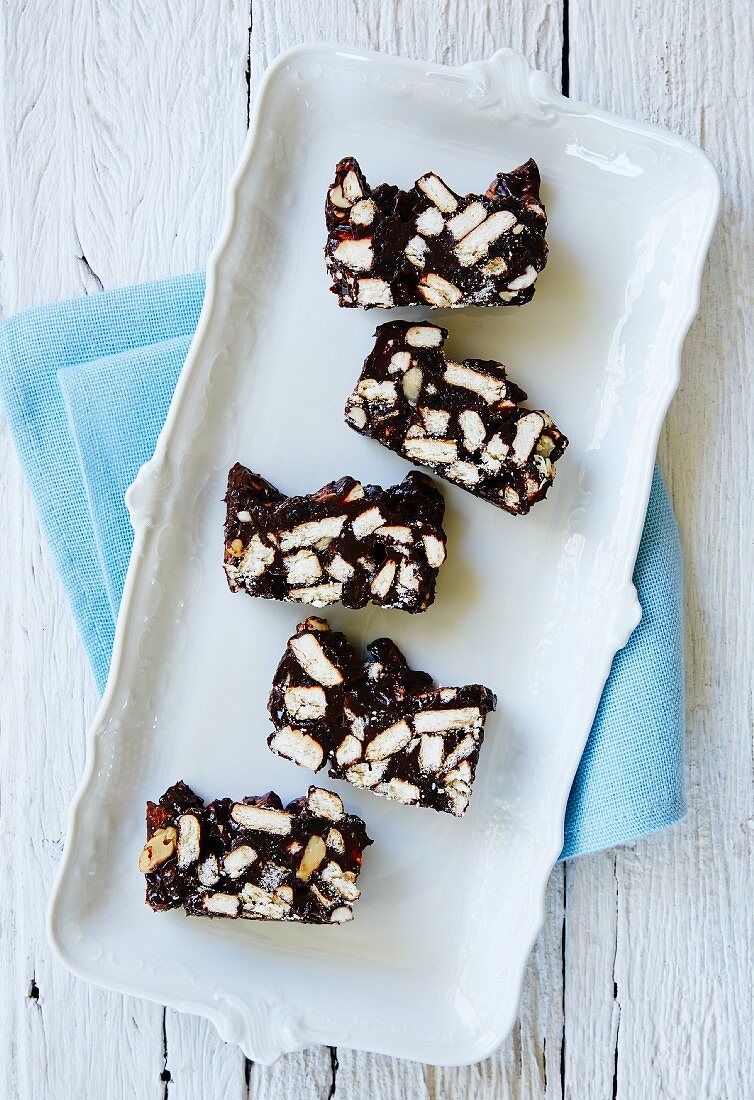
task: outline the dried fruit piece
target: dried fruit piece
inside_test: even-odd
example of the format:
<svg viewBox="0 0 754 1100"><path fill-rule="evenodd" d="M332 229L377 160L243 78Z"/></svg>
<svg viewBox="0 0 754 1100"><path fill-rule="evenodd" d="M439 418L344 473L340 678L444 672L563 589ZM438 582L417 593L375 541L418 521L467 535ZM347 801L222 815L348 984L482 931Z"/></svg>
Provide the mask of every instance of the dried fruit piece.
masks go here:
<svg viewBox="0 0 754 1100"><path fill-rule="evenodd" d="M328 192L325 212L328 235L325 251L327 265L340 306L369 308L427 304L435 308L457 308L469 305L495 306L524 304L533 297L536 279L547 260L546 230L547 217L539 196L540 177L536 163L532 159L510 173L499 173L485 194L456 195L436 173L426 173L406 192L386 183L371 189L355 159L347 156L336 167L335 179Z"/></svg>
<svg viewBox="0 0 754 1100"><path fill-rule="evenodd" d="M405 804L418 804L461 817L468 805L475 769L483 739L486 715L497 706L494 694L482 685L435 688L430 675L410 669L398 647L388 638L379 639L367 647L369 657L363 663L343 633L332 631L322 619L309 619L299 624L275 672L268 708L275 730L267 740L273 752L315 771L329 764L329 775ZM328 666L338 669L341 677L325 686L300 661L297 653L316 644ZM319 713L294 716L290 706L316 683L324 693L325 705ZM339 824L343 804L332 792L318 791L315 796L319 813ZM299 737L316 746L316 766L303 760L289 736L293 724ZM337 851L343 842L339 826L327 834L326 845Z"/></svg>
<svg viewBox="0 0 754 1100"><path fill-rule="evenodd" d="M544 498L555 477L555 465L569 443L547 414L522 407L527 393L508 379L505 368L500 362L472 359L459 363L447 359L442 349L449 332L428 322L413 324L398 320L377 327L375 347L365 361L361 377L345 406L345 420L353 429L372 438L414 462L426 465L441 477L514 514L526 514L534 503ZM385 422L370 395L394 375L396 359L400 362L404 380L413 375L416 383L397 395L391 420Z"/></svg>
<svg viewBox="0 0 754 1100"><path fill-rule="evenodd" d="M274 792L236 802L226 797L206 804L182 781L165 791L158 804L147 803L148 840L139 860L139 868L146 876L146 901L155 910L183 907L191 915L329 924L351 921L353 905L359 896L357 880L364 848L371 843L361 819L346 812L338 795L320 788L310 786L308 794L285 807Z"/></svg>

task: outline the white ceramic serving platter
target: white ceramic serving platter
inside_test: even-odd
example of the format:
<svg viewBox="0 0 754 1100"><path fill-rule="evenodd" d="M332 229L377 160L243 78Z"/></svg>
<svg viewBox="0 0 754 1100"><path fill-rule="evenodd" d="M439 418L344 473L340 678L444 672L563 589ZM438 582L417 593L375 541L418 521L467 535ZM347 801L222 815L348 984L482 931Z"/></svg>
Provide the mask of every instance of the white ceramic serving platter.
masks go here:
<svg viewBox="0 0 754 1100"><path fill-rule="evenodd" d="M50 914L51 941L66 964L84 978L207 1016L257 1062L315 1043L339 1044L436 1064L480 1060L500 1043L514 1023L523 969L541 922L546 879L561 847L566 799L614 653L625 643L640 614L631 580L661 422L678 380L681 342L698 305L700 274L718 206L718 180L705 155L678 137L568 101L518 54L504 50L485 63L449 68L317 45L280 56L265 78L244 157L232 187L225 229L210 266L202 318L155 455L129 493L135 539L107 691L89 735L87 769L75 801ZM286 639L306 610L229 594L222 571L223 494L227 467L238 458L289 492L307 492L344 473L384 485L401 479L408 468L401 459L346 428L341 411L378 325L397 312L340 310L329 290L322 257L324 196L338 158L357 155L371 181L410 184L427 169L436 170L459 192L484 190L495 175L533 156L542 168L551 252L533 303L519 309L466 310L434 317L451 328L451 354L503 359L536 408L546 408L572 441L548 498L526 518L513 518L445 483L449 553L433 608L418 617L395 611L331 609L328 618L359 642L389 633L412 662L444 683L485 682L499 694L499 710L488 726L470 811L461 822L335 784L348 806L364 817L376 844L366 853L355 922L334 929L197 919L148 911L136 861L144 839L144 804L181 777L206 798L276 790L286 799L303 792L314 777L266 750L266 696Z"/></svg>

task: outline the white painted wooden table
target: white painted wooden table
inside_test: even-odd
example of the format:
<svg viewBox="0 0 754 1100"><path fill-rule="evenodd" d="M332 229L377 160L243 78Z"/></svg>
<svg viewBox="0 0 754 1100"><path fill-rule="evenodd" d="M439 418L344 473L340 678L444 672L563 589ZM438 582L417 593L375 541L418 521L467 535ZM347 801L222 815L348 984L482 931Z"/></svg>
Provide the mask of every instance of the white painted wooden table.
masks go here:
<svg viewBox="0 0 754 1100"><path fill-rule="evenodd" d="M267 63L282 49L305 40L331 40L445 62L464 62L510 44L557 78L570 95L624 114L659 122L703 145L723 173L724 203L704 282L701 311L686 343L683 377L660 451L681 527L687 562L689 818L671 832L555 869L549 887L546 922L528 969L519 1022L500 1053L474 1068L443 1070L326 1048L286 1057L270 1069L249 1063L203 1021L84 985L52 959L43 928L48 889L61 852L66 808L84 763L84 731L97 703L93 682L4 424L0 432L0 802L1 858L0 1066L2 1098L125 1098L305 1100L568 1098L575 1100L747 1100L754 1095L752 986L754 806L752 802L753 387L754 167L754 14L743 0L252 0L133 0L111 5L89 0L4 0L0 305L4 316L42 302L203 267L220 222L226 186L244 141L250 100Z"/></svg>

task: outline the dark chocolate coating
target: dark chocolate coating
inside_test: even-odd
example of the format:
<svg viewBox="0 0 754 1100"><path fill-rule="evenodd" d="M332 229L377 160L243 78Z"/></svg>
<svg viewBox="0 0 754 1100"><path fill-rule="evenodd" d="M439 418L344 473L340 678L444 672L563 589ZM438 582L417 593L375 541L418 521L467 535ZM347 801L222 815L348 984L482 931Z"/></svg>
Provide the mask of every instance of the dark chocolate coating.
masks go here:
<svg viewBox="0 0 754 1100"><path fill-rule="evenodd" d="M322 746L321 761L314 771L329 764L329 775L396 800L461 816L467 808L488 712L495 709L496 697L486 686L475 684L452 688L436 688L429 673L411 669L397 645L390 638L380 638L367 646L367 661L361 661L343 633L330 630L326 621L312 618L301 623L289 643L276 671L268 705L275 732L267 739L272 752L310 768L314 745ZM421 722L430 720L430 744L423 743ZM303 665L301 659L301 639L311 639ZM381 737L384 750L372 757L377 737ZM455 715L455 723L443 730L443 719ZM306 698L310 710L300 709L301 699ZM458 761L451 762L458 749ZM375 767L381 771L375 779Z"/></svg>
<svg viewBox="0 0 754 1100"><path fill-rule="evenodd" d="M325 214L328 236L325 251L327 265L340 306L374 308L418 304L442 307L521 305L533 298L536 277L546 264L548 248L545 239L547 216L539 195L540 174L532 159L509 173L499 173L484 194L457 195L433 173L428 173L405 192L387 183L371 189L356 159L348 156L339 162L326 201Z"/></svg>
<svg viewBox="0 0 754 1100"><path fill-rule="evenodd" d="M526 514L534 503L544 498L555 477L555 464L568 446L568 440L544 412L524 408L525 392L507 378L506 367L495 361L468 359L459 365L448 360L442 349L449 332L428 322L395 321L378 326L374 348L366 360L359 380L346 404L345 418L350 427L477 496L513 514Z"/></svg>
<svg viewBox="0 0 754 1100"><path fill-rule="evenodd" d="M148 801L146 815L148 844L159 830L172 829L179 832L181 815L192 815L199 821L199 853L188 867L179 867L179 850L146 875L146 903L156 911L182 907L190 915L238 917L332 924L331 915L340 908L350 908L352 901L346 901L322 877L322 871L332 862L354 882L359 872L364 848L372 843L361 818L344 812L337 820L317 814L307 803L317 788L309 788L309 794L285 806L275 792L244 798L240 805L288 812L291 829L285 836L240 824L233 818L234 801L229 798L216 799L206 805L182 780L167 790L156 804ZM328 847L320 865L305 882L296 874L310 837L332 838L332 829L339 835L338 850ZM252 848L257 856L247 867L232 875L224 871L224 859L241 844ZM269 916L244 904L242 892L248 884L271 894ZM238 899L236 913L207 911L207 901L218 894ZM338 804L343 805L331 792L324 792ZM282 887L289 889L289 893L274 893ZM336 920L351 919L340 912ZM207 874L214 880L208 885Z"/></svg>
<svg viewBox="0 0 754 1100"><path fill-rule="evenodd" d="M433 602L438 570L445 556L444 501L439 491L427 476L413 471L400 484L384 489L344 477L307 496L286 497L263 478L237 463L228 474L224 567L231 591L245 590L249 595L321 606L338 601L351 608L362 608L369 602L414 613L424 611ZM308 531L301 526L343 519L338 532L319 539L315 528ZM360 518L368 512L376 518L373 530L360 530ZM409 536L406 542L394 542L395 530ZM311 570L303 582L293 568ZM389 584L381 585L391 571L390 561L395 564Z"/></svg>

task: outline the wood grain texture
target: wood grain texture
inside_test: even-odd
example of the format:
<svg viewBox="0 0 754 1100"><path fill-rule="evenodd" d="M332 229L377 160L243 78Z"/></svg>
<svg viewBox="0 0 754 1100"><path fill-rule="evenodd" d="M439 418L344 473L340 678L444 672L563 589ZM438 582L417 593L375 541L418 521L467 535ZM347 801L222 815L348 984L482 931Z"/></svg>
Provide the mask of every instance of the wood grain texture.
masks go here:
<svg viewBox="0 0 754 1100"><path fill-rule="evenodd" d="M617 939L614 1012L618 1095L659 1098L702 1097L713 1100L754 1095L753 991L754 805L752 797L752 618L754 526L751 509L753 462L750 448L754 338L751 285L754 268L754 12L751 6L732 3L649 4L646 0L613 0L608 13L601 0L571 0L570 93L626 115L656 121L704 146L721 173L724 195L721 219L710 251L699 314L685 345L681 385L668 417L660 452L679 523L686 561L689 817L680 827L615 853ZM582 1046L573 1072L578 1080L591 1059ZM587 993L576 973L573 986Z"/></svg>
<svg viewBox="0 0 754 1100"><path fill-rule="evenodd" d="M203 266L220 221L226 186L244 141L247 124L248 3L223 3L222 19L206 19L201 5L173 2L105 6L92 1L66 4L11 3L4 10L1 227L3 315L43 302ZM97 702L88 666L3 425L1 490L4 521L0 526L0 552L6 564L2 583L0 825L6 848L14 844L2 902L3 978L0 1007L2 1091L6 1097L162 1098L174 1072L183 1096L207 1097L207 1081L237 1080L239 1095L245 1095L244 1058L219 1040L212 1026L141 1001L123 998L78 982L51 958L43 927L48 891L62 847L67 806L83 767L85 730Z"/></svg>
<svg viewBox="0 0 754 1100"><path fill-rule="evenodd" d="M601 1100L613 1097L630 1097L631 1093L615 1089L616 1047L621 1011L615 984L615 962L618 943L616 861L615 852L606 852L568 862L566 873L566 935L563 953L564 985L564 1052L563 1067L564 1095L567 1100Z"/></svg>
<svg viewBox="0 0 754 1100"><path fill-rule="evenodd" d="M712 251L699 315L684 349L684 379L669 418L661 452L681 526L688 566L689 773L692 809L687 822L669 833L555 869L547 895L546 922L527 970L519 1021L500 1053L468 1069L434 1069L371 1055L321 1048L289 1056L270 1067L252 1065L204 1021L90 987L70 976L51 958L43 927L47 893L62 846L66 808L83 766L84 731L96 704L91 676L3 424L0 434L0 553L6 566L0 592L0 827L6 853L0 997L0 1095L22 1099L79 1097L262 1100L453 1100L744 1099L753 1093L751 900L754 896L752 774L752 569L751 470L753 203L752 12L737 0L629 0L570 0L568 22L570 94L622 113L662 123L704 145L724 172L725 208ZM264 68L281 49L316 38L454 64L512 45L560 80L563 49L563 4L544 0L298 0L227 0L212 6L193 0L135 0L119 6L79 0L56 4L10 0L4 11L0 234L2 314L49 300L203 266L220 222L227 183L245 138L249 102Z"/></svg>
<svg viewBox="0 0 754 1100"><path fill-rule="evenodd" d="M285 0L253 0L252 69L255 78L272 59L283 50L306 41L324 41L379 50L407 57L447 64L459 64L483 58L505 45L520 50L537 66L550 72L559 83L562 52L563 0L510 0L503 4L481 0L470 3L462 0L304 0L293 4Z"/></svg>

